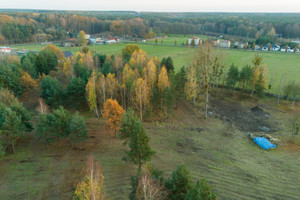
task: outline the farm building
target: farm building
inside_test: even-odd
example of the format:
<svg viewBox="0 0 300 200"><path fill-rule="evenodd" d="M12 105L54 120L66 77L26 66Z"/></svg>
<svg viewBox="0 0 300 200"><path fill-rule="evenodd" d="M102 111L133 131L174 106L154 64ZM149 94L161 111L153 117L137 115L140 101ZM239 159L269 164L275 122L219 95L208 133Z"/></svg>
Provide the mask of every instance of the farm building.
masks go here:
<svg viewBox="0 0 300 200"><path fill-rule="evenodd" d="M188 45L191 45L194 39L194 45L197 46L199 45L199 41L201 45L202 44L202 40L200 38L196 37L191 37L193 38L189 38L188 41Z"/></svg>
<svg viewBox="0 0 300 200"><path fill-rule="evenodd" d="M9 54L11 53L11 49L12 48L8 47L2 46L4 47L0 47L0 53Z"/></svg>
<svg viewBox="0 0 300 200"><path fill-rule="evenodd" d="M230 48L231 42L228 40L224 40L220 42L220 47L223 48Z"/></svg>

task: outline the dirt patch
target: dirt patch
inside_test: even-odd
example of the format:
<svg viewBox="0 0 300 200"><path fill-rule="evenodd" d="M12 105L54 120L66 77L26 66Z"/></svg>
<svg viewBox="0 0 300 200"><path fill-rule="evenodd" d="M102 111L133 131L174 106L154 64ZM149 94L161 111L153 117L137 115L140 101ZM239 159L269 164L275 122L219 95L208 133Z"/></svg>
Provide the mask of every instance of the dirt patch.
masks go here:
<svg viewBox="0 0 300 200"><path fill-rule="evenodd" d="M234 102L230 102L220 99L216 99L212 98L210 103L211 103L209 111L213 112L215 116L228 123L238 128L239 130L244 131L249 131L254 132L261 131L259 127L266 127L270 128L273 133L276 127L272 126L271 128L271 124L269 118L269 114L266 112L261 108L257 106L254 107L250 109L241 105L242 104Z"/></svg>

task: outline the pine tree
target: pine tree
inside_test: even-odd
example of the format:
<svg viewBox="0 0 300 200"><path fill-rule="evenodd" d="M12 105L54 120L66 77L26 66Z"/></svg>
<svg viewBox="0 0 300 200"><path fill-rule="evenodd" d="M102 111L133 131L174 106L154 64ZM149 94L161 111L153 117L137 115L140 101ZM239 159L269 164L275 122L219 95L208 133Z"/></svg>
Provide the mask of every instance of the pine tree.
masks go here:
<svg viewBox="0 0 300 200"><path fill-rule="evenodd" d="M155 150L154 152L149 145L149 141L150 139L148 135L146 134L145 130L140 121L136 121L133 126L133 129L131 135L130 133L129 146L130 150L126 151L125 152L127 156L128 160L139 165L139 169L141 169L142 165L146 162L151 160L152 156L155 154Z"/></svg>

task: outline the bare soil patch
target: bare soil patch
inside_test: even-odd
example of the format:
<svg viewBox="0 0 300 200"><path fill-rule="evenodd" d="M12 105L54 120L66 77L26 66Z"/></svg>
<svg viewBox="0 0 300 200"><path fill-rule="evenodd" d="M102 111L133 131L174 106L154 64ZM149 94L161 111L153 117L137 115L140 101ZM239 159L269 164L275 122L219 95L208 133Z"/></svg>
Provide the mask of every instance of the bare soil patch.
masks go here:
<svg viewBox="0 0 300 200"><path fill-rule="evenodd" d="M238 128L239 130L244 131L256 132L261 131L261 127L267 127L271 129L271 133L275 131L275 127L271 120L269 119L270 117L269 113L265 112L261 107L257 106L250 108L241 105L241 103L225 101L225 100L218 98L212 98L210 102L210 106L209 111L213 113L217 117L222 120Z"/></svg>

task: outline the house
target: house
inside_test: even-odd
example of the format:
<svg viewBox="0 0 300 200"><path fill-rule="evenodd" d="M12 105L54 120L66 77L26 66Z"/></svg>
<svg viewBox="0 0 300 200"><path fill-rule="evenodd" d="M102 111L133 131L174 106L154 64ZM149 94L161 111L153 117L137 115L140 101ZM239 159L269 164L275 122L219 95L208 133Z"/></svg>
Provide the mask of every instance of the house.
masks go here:
<svg viewBox="0 0 300 200"><path fill-rule="evenodd" d="M106 39L107 41L114 40L118 43L120 40L118 37L107 37Z"/></svg>
<svg viewBox="0 0 300 200"><path fill-rule="evenodd" d="M105 40L105 44L110 44L108 45L113 44L114 44L119 42L119 38L115 37L107 37L106 42Z"/></svg>
<svg viewBox="0 0 300 200"><path fill-rule="evenodd" d="M284 52L286 51L286 46L281 46L281 50L279 51ZM287 50L287 52L290 52L290 48L291 49L288 45Z"/></svg>
<svg viewBox="0 0 300 200"><path fill-rule="evenodd" d="M68 59L72 58L73 56L73 54L69 51L63 51L64 57Z"/></svg>
<svg viewBox="0 0 300 200"><path fill-rule="evenodd" d="M188 41L188 45L191 45L194 39L194 46L198 46L200 42L200 44L202 44L202 40L200 38L196 37L191 37L193 38L189 38Z"/></svg>
<svg viewBox="0 0 300 200"><path fill-rule="evenodd" d="M218 39L214 39L213 42L214 47L219 47L220 45L220 40Z"/></svg>
<svg viewBox="0 0 300 200"><path fill-rule="evenodd" d="M94 37L92 35L89 39L89 43L93 44L100 43L102 42L102 38L98 37Z"/></svg>
<svg viewBox="0 0 300 200"><path fill-rule="evenodd" d="M280 46L275 44L271 44L270 52L271 51L279 51L280 50ZM268 51L269 49L269 44L267 44L263 46L262 51Z"/></svg>
<svg viewBox="0 0 300 200"><path fill-rule="evenodd" d="M223 48L230 48L231 42L228 40L224 40L220 42L220 47Z"/></svg>
<svg viewBox="0 0 300 200"><path fill-rule="evenodd" d="M1 47L0 48L0 53L9 54L11 53L11 48L9 47L3 46Z"/></svg>

